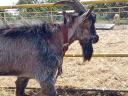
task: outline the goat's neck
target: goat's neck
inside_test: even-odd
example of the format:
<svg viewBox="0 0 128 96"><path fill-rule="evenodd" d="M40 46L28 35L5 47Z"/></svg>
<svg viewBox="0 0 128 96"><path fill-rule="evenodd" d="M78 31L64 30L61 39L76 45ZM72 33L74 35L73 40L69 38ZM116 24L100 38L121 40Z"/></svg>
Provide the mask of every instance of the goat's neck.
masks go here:
<svg viewBox="0 0 128 96"><path fill-rule="evenodd" d="M76 35L77 31L73 28L69 28L68 31L68 38L69 44L72 44L76 39L77 41L77 33Z"/></svg>
<svg viewBox="0 0 128 96"><path fill-rule="evenodd" d="M62 33L63 31L64 43L64 53L68 50L68 46L74 42L76 40L77 40L76 36L77 38L77 34L75 33L77 33L76 29L75 29L72 27L70 28L62 24L61 27Z"/></svg>

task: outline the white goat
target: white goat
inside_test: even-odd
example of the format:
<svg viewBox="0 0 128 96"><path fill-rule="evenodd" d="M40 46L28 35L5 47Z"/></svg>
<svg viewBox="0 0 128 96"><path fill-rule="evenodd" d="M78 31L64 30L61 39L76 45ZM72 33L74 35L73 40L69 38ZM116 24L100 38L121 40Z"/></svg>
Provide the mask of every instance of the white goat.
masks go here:
<svg viewBox="0 0 128 96"><path fill-rule="evenodd" d="M120 17L120 15L119 14L115 14L113 19L115 20L113 20L115 24L119 25Z"/></svg>

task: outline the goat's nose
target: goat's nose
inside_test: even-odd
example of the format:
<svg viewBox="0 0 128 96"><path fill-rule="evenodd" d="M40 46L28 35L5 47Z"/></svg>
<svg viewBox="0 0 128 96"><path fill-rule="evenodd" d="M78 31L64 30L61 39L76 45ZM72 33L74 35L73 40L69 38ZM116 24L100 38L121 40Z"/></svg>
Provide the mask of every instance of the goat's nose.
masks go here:
<svg viewBox="0 0 128 96"><path fill-rule="evenodd" d="M92 35L92 43L97 43L99 40L99 36L98 35L94 35L93 37Z"/></svg>

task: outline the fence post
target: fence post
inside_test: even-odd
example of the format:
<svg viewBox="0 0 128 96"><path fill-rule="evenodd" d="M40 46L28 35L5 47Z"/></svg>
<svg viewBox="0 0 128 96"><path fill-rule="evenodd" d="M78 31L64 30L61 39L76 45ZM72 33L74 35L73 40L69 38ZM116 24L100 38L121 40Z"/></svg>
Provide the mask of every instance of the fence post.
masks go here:
<svg viewBox="0 0 128 96"><path fill-rule="evenodd" d="M1 19L3 24L6 26L9 25L7 23L5 11L1 11L1 14L2 18Z"/></svg>
<svg viewBox="0 0 128 96"><path fill-rule="evenodd" d="M120 20L121 12L121 8L119 8L119 20L118 24L120 25Z"/></svg>
<svg viewBox="0 0 128 96"><path fill-rule="evenodd" d="M52 8L50 8L50 15L51 13L50 17L51 21L49 22L53 23L54 21L52 10Z"/></svg>

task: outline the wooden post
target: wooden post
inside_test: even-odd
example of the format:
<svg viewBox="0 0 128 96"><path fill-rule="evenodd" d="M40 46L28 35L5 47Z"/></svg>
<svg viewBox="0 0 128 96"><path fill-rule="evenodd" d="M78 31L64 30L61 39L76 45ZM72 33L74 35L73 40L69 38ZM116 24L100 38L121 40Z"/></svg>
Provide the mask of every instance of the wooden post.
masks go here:
<svg viewBox="0 0 128 96"><path fill-rule="evenodd" d="M47 7L51 7L55 4L53 3L48 3L44 4L24 4L12 6L0 6L0 9L10 9L23 8L34 8ZM87 4L101 4L105 3L108 4L116 2L128 2L128 0L86 0L88 1L84 1L80 3ZM58 5L57 4L57 6L58 6ZM61 5L60 4L60 6L61 6Z"/></svg>
<svg viewBox="0 0 128 96"><path fill-rule="evenodd" d="M55 22L54 21L53 17L52 8L50 8L50 15L51 23Z"/></svg>
<svg viewBox="0 0 128 96"><path fill-rule="evenodd" d="M121 12L121 8L119 8L119 18L118 25L120 25L120 20Z"/></svg>
<svg viewBox="0 0 128 96"><path fill-rule="evenodd" d="M128 57L128 54L123 53L119 54L121 53L111 54L107 53L109 54L105 53L101 53L99 54L93 54L93 57ZM65 57L82 57L82 55L80 54L66 54Z"/></svg>
<svg viewBox="0 0 128 96"><path fill-rule="evenodd" d="M0 10L1 14L2 19L1 17L1 19L3 24L6 26L9 25L7 23L5 11L4 10Z"/></svg>

